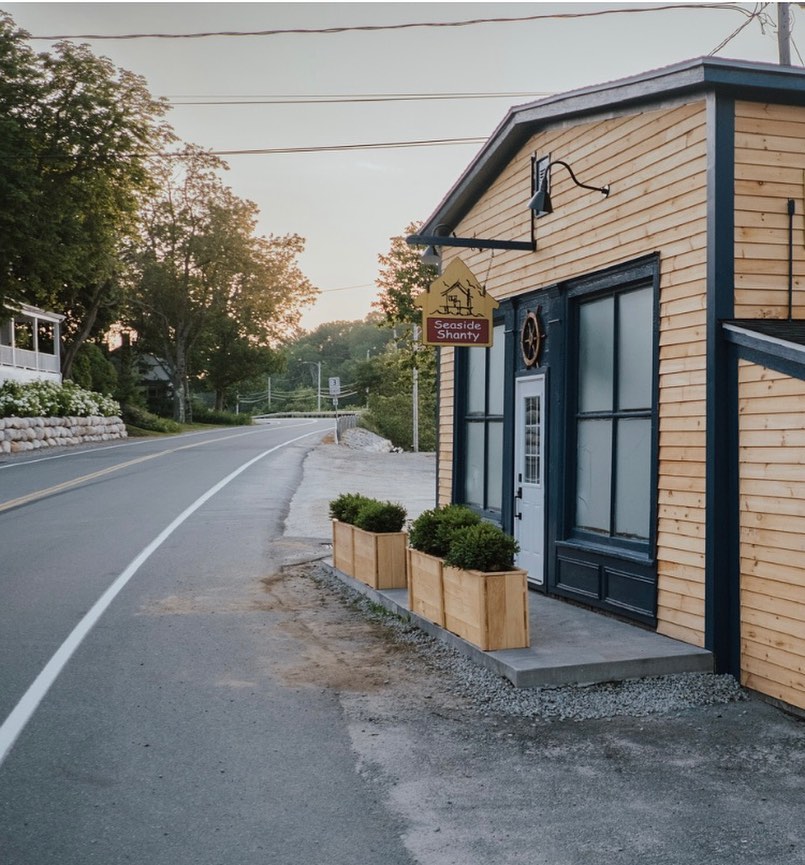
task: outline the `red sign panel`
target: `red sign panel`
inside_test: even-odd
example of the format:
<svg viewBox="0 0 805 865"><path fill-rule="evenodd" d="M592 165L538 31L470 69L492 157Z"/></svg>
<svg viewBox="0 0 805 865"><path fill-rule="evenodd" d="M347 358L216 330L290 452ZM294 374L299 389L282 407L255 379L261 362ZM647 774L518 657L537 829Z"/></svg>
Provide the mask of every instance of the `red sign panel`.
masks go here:
<svg viewBox="0 0 805 865"><path fill-rule="evenodd" d="M435 316L426 316L425 339L425 344L432 345L477 346L491 346L491 336L490 321L486 318Z"/></svg>

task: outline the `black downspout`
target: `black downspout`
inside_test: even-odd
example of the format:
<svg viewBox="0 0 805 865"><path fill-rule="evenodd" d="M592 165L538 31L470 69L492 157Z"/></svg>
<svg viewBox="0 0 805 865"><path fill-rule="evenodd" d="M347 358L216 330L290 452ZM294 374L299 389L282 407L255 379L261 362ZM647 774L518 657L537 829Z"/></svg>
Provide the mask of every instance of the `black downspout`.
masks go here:
<svg viewBox="0 0 805 865"><path fill-rule="evenodd" d="M795 202L792 198L787 201L788 225L788 319L790 322L793 318L793 219L795 211Z"/></svg>

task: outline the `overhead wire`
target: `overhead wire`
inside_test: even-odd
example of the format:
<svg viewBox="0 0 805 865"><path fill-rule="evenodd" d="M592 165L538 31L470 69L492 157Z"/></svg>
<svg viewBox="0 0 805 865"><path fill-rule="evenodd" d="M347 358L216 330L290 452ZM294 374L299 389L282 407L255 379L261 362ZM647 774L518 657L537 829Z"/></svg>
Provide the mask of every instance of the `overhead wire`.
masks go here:
<svg viewBox="0 0 805 865"><path fill-rule="evenodd" d="M398 149L408 148L482 143L487 140L487 136L474 137L402 141L376 142L336 145L264 148L252 149L220 150L212 149L209 153L220 156L289 154L331 152L341 152L357 150ZM178 153L166 153L165 156L178 156Z"/></svg>
<svg viewBox="0 0 805 865"><path fill-rule="evenodd" d="M750 15L749 11L737 4L729 3L685 3L646 7L631 7L580 12L548 13L524 16L479 18L454 21L428 22L424 21L393 24L359 25L318 28L282 28L242 31L209 31L189 33L70 34L38 35L29 37L37 40L54 41L78 39L99 40L173 39L195 39L215 37L268 37L288 35L331 35L349 33L395 31L414 29L456 28L481 25L517 23L550 20L570 20L600 17L610 15L622 15L694 9L702 9L738 12L745 15Z"/></svg>
<svg viewBox="0 0 805 865"><path fill-rule="evenodd" d="M264 96L189 96L165 97L173 106L292 105L379 103L414 101L436 101L528 98L552 95L547 92L516 92L484 93L420 93L402 94L306 95L290 96L286 95Z"/></svg>
<svg viewBox="0 0 805 865"><path fill-rule="evenodd" d="M188 39L222 36L324 35L351 32L375 32L425 28L462 27L486 24L511 23L551 20L572 20L615 15L680 10L701 9L738 12L746 16L746 20L709 53L716 54L756 19L763 21L763 14L769 3L758 3L752 11L732 3L688 3L646 7L631 7L580 12L551 13L523 16L480 18L445 22L413 22L383 25L363 25L322 28L283 28L248 31L213 31L193 33L84 34L29 37L36 40L102 39L115 40L148 38L167 39ZM509 93L361 94L350 95L320 94L309 96L281 96L262 98L228 98L187 101L173 101L172 105L324 104L328 103L373 102L498 98L513 98L548 95L544 93ZM363 143L336 145L209 150L211 154L220 156L276 155L339 152L478 144L487 140L486 136ZM162 155L173 156L178 154L168 153Z"/></svg>
<svg viewBox="0 0 805 865"><path fill-rule="evenodd" d="M761 21L761 25L767 22L765 14L765 9L771 4L767 3L757 3L754 10L748 13L750 16L707 55L712 56L716 54L725 47L756 19Z"/></svg>

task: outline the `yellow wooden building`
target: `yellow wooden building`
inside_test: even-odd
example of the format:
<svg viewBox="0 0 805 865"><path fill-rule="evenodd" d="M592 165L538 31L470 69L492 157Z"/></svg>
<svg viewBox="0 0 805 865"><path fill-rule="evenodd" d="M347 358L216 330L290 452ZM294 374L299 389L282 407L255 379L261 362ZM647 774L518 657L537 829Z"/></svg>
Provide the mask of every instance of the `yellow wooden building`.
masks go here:
<svg viewBox="0 0 805 865"><path fill-rule="evenodd" d="M733 672L749 687L795 707L805 706L805 189L805 70L706 58L514 107L409 243L436 247L445 266L458 255L498 304L491 348L440 348L438 500L467 503L517 536L533 588L640 622L668 636L711 649L719 670Z"/></svg>

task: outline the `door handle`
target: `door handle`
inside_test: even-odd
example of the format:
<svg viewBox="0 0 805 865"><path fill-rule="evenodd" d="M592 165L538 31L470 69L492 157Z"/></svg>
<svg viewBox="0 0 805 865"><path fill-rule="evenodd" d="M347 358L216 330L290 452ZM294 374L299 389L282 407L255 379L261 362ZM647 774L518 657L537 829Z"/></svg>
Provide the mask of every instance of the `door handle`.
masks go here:
<svg viewBox="0 0 805 865"><path fill-rule="evenodd" d="M522 489L522 485L517 488L516 496L514 496L518 499L522 499L523 498Z"/></svg>

